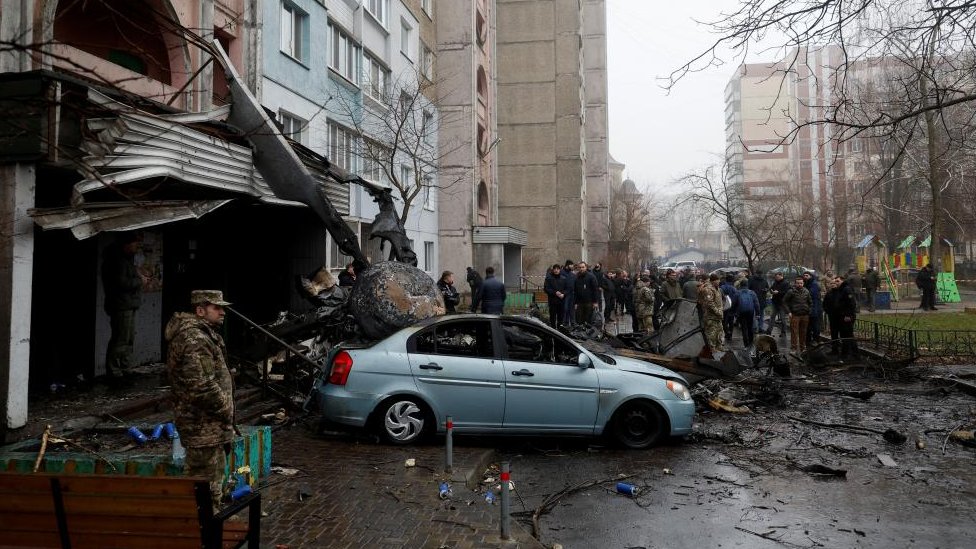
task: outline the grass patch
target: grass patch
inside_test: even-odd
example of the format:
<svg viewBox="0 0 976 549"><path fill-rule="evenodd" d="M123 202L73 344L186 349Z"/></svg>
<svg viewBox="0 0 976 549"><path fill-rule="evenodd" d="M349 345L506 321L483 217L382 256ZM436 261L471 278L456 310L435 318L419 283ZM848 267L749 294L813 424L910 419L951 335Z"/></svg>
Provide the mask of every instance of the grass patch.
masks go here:
<svg viewBox="0 0 976 549"><path fill-rule="evenodd" d="M962 312L946 313L932 313L916 311L912 312L887 314L867 314L859 315L859 319L902 328L920 330L971 330L976 331L976 315Z"/></svg>

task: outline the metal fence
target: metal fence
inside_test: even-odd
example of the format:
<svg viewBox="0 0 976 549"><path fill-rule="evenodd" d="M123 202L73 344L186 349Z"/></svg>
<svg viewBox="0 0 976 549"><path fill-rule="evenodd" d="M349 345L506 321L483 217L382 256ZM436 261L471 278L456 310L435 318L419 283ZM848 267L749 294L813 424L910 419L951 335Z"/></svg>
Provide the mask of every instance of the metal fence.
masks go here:
<svg viewBox="0 0 976 549"><path fill-rule="evenodd" d="M976 356L976 331L966 330L921 330L904 328L858 319L855 322L855 336L860 344L869 346L893 359L902 360L914 360L921 357Z"/></svg>

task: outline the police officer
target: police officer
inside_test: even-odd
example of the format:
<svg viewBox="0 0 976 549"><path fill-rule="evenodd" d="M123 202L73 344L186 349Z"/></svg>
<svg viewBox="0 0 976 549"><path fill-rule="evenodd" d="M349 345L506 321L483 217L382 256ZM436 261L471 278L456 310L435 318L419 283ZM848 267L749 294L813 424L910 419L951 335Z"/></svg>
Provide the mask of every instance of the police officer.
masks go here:
<svg viewBox="0 0 976 549"><path fill-rule="evenodd" d="M232 378L226 362L226 347L218 331L224 320L226 302L220 290L195 290L191 292L191 313L176 312L166 326L165 336L169 345L167 368L173 395L175 423L186 451L185 471L188 476L201 476L209 479L214 509L218 509L221 500L224 470L234 433L234 408Z"/></svg>

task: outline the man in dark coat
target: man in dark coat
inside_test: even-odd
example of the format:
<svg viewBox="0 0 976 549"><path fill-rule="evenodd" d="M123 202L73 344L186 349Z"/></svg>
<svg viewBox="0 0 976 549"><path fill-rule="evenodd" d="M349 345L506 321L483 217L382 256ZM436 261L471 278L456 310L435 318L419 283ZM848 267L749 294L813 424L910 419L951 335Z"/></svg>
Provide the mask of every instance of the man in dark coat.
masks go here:
<svg viewBox="0 0 976 549"><path fill-rule="evenodd" d="M452 271L444 271L437 283L437 286L440 291L445 304L446 314L456 314L456 307L460 302L460 295L454 286L454 279Z"/></svg>
<svg viewBox="0 0 976 549"><path fill-rule="evenodd" d="M354 268L354 264L350 263L346 265L345 270L338 275L338 283L340 287L347 288L352 288L355 284L357 279L357 275Z"/></svg>
<svg viewBox="0 0 976 549"><path fill-rule="evenodd" d="M588 270L586 262L580 262L577 266L577 274L575 282L576 318L577 324L591 324L594 307L598 305L599 299L599 289L597 280L593 273Z"/></svg>
<svg viewBox="0 0 976 549"><path fill-rule="evenodd" d="M868 309L871 313L875 311L875 298L877 290L880 288L880 277L877 272L873 267L868 267L868 268L863 278L863 287L865 291Z"/></svg>
<svg viewBox="0 0 976 549"><path fill-rule="evenodd" d="M719 289L723 296L723 302L726 295L731 305L728 309L724 309L723 314L723 329L726 342L732 340L734 325L736 320L738 308L738 293L734 286L735 279L734 275L728 274L720 285Z"/></svg>
<svg viewBox="0 0 976 549"><path fill-rule="evenodd" d="M748 287L756 294L759 304L759 311L756 316L757 322L757 328L759 332L764 332L764 313L768 303L768 296L770 288L769 284L765 277L765 273L761 270L757 270L748 280Z"/></svg>
<svg viewBox="0 0 976 549"><path fill-rule="evenodd" d="M481 287L480 296L481 312L487 314L502 314L506 297L506 291L503 283L495 277L495 269L490 266L485 269L486 275Z"/></svg>
<svg viewBox="0 0 976 549"><path fill-rule="evenodd" d="M564 281L565 287L564 309L563 324L569 326L575 324L575 286L576 274L575 263L568 258L565 262L561 275Z"/></svg>
<svg viewBox="0 0 976 549"><path fill-rule="evenodd" d="M921 302L920 306L922 310L929 310L933 311L937 310L935 306L935 300L936 280L933 269L932 264L928 264L920 270L916 278L916 284L922 293Z"/></svg>
<svg viewBox="0 0 976 549"><path fill-rule="evenodd" d="M784 305L783 301L790 288L789 282L786 281L782 272L777 272L774 276L774 280L770 289L772 310L766 332L767 334L771 335L773 329L777 323L780 323L781 329L780 337L785 337L788 330L789 322L788 318L789 312Z"/></svg>
<svg viewBox="0 0 976 549"><path fill-rule="evenodd" d="M481 286L483 283L481 276L477 271L470 267L468 267L468 274L467 278L468 282L468 287L471 288L471 312L475 314L478 310L474 302L474 298L481 290Z"/></svg>
<svg viewBox="0 0 976 549"><path fill-rule="evenodd" d="M544 285L544 290L548 297L549 322L552 327L558 327L563 317L563 312L565 293L566 281L561 275L562 269L558 263L552 265L551 269L546 275Z"/></svg>
<svg viewBox="0 0 976 549"><path fill-rule="evenodd" d="M131 373L134 338L135 315L141 304L141 297L144 278L139 272L135 264L134 259L140 248L140 240L137 234L129 233L124 235L107 249L101 267L101 273L104 292L104 309L110 318L111 334L106 353L106 372L111 382L117 383Z"/></svg>
<svg viewBox="0 0 976 549"><path fill-rule="evenodd" d="M824 314L821 290L816 274L807 272L802 275L804 280L804 285L810 293L812 303L806 339L808 346L816 344L817 338L821 332L822 326L822 319Z"/></svg>
<svg viewBox="0 0 976 549"><path fill-rule="evenodd" d="M604 316L605 322L611 322L616 305L616 272L611 270L605 273L601 282L600 281L604 303Z"/></svg>
<svg viewBox="0 0 976 549"><path fill-rule="evenodd" d="M854 324L857 312L856 297L848 281L838 276L834 282L833 286L824 300L824 309L827 315L830 326L832 353L840 354L841 358L857 356L857 346L854 337Z"/></svg>

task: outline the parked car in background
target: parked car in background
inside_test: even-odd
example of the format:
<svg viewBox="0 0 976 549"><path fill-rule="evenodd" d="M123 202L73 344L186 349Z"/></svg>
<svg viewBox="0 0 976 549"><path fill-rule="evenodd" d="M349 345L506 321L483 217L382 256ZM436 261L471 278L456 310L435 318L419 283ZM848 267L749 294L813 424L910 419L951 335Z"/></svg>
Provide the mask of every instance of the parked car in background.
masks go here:
<svg viewBox="0 0 976 549"><path fill-rule="evenodd" d="M766 274L768 278L772 278L776 273L783 273L785 279L789 280L805 273L817 274L816 270L807 268L802 266L797 266L787 266L779 267L768 270Z"/></svg>
<svg viewBox="0 0 976 549"><path fill-rule="evenodd" d="M748 271L748 267L742 267L730 266L728 267L721 267L714 270L709 273L709 275L716 274L724 278L727 274L737 275L744 271Z"/></svg>
<svg viewBox="0 0 976 549"><path fill-rule="evenodd" d="M328 369L315 387L319 408L328 422L375 429L388 443L410 444L433 432L444 432L446 416L451 415L457 433L557 435L609 435L628 448L646 448L669 436L689 435L695 408L685 379L677 373L648 362L589 351L536 319L493 315L462 314L437 317L409 326L370 346L336 346L331 355Z"/></svg>
<svg viewBox="0 0 976 549"><path fill-rule="evenodd" d="M669 262L659 267L659 270L663 270L672 269L679 272L683 271L687 269L696 275L701 273L701 270L698 266L696 261L679 261L675 262Z"/></svg>

